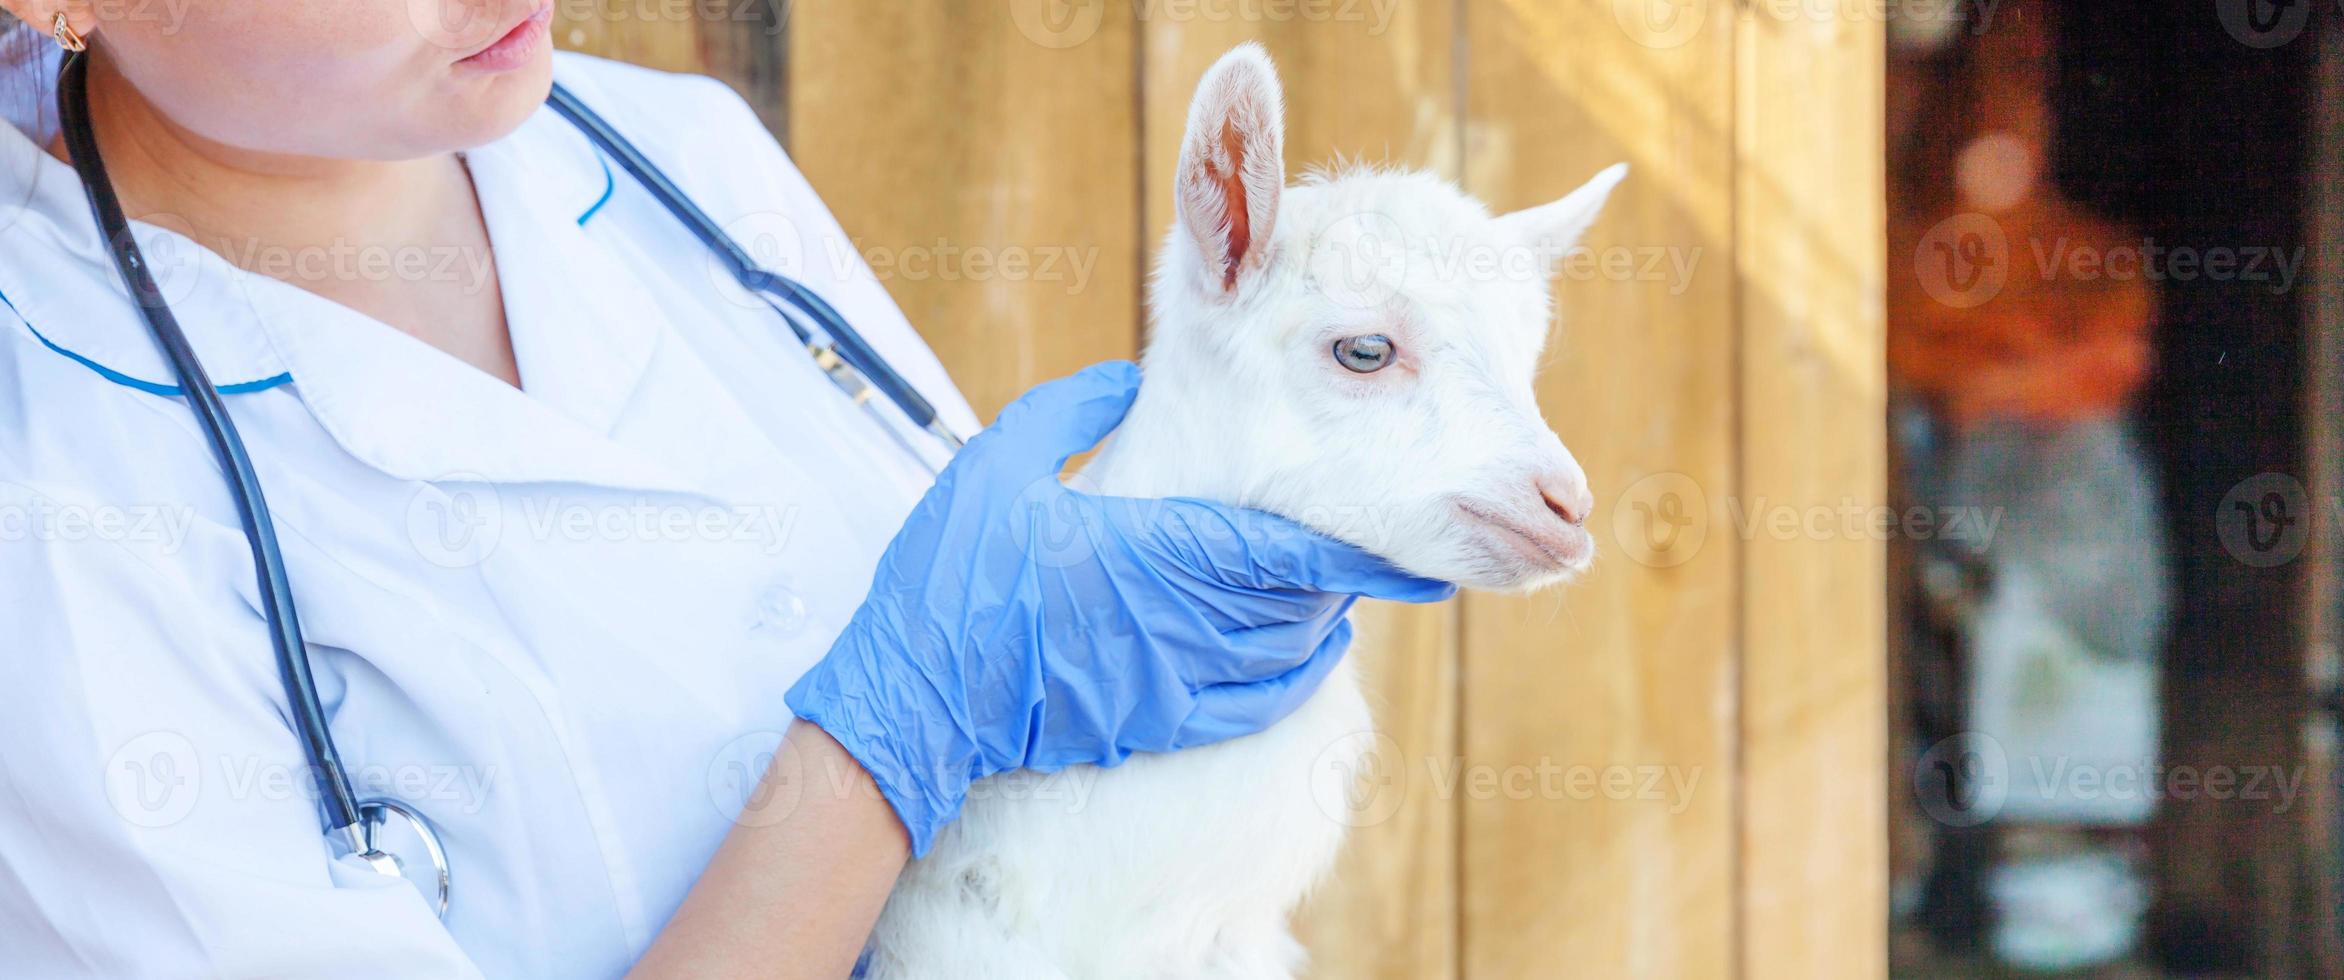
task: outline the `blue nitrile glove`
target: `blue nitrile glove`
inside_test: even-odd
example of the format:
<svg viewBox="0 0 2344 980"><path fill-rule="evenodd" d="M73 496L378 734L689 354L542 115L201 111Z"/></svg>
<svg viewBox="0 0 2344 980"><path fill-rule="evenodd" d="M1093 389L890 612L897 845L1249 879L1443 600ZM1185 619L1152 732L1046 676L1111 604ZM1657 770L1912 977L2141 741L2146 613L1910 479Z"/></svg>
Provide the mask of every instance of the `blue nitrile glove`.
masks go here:
<svg viewBox="0 0 2344 980"><path fill-rule="evenodd" d="M915 856L957 815L972 781L1006 770L1117 764L1135 751L1170 751L1260 731L1298 707L1340 659L1351 637L1345 614L1357 595L1421 602L1446 599L1455 587L1404 574L1377 558L1266 513L1183 499L1157 500L1095 496L1067 489L1056 477L1070 455L1093 446L1120 422L1138 392L1139 372L1130 362L1108 362L1029 391L961 451L908 518L879 564L870 593L828 655L787 692L795 713L823 728L867 769L907 827Z"/></svg>

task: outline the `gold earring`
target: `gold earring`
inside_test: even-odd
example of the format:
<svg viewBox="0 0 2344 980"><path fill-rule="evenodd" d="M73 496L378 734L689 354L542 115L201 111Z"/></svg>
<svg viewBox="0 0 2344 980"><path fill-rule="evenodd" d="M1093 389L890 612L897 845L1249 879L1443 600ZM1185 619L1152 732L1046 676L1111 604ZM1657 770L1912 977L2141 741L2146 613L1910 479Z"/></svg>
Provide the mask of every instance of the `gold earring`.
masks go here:
<svg viewBox="0 0 2344 980"><path fill-rule="evenodd" d="M66 13L59 11L54 14L52 25L52 36L63 49L70 52L80 52L86 50L87 46L85 38L70 26Z"/></svg>

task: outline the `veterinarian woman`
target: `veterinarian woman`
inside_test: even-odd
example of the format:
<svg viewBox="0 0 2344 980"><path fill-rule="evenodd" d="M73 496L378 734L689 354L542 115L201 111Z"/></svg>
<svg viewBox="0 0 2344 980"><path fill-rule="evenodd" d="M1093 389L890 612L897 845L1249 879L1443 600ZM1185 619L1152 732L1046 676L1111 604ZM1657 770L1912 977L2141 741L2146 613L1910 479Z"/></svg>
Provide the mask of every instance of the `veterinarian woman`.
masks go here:
<svg viewBox="0 0 2344 980"><path fill-rule="evenodd" d="M21 22L5 37L0 153L0 971L19 976L839 976L848 971L898 869L952 821L973 780L1007 769L1109 762L1257 731L1295 706L1343 652L1352 594L1435 600L1449 591L1265 516L1191 502L1116 501L1069 492L1053 475L1117 423L1138 384L1131 365L1104 365L1028 393L933 478L920 457L944 455L918 428L893 430L834 386L785 324L578 127L543 106L552 77L638 146L719 224L802 251L791 271L834 306L964 434L976 421L867 269L822 205L744 104L717 83L550 53L547 0L186 0L171 5L0 0ZM293 682L280 675L254 553L214 447L114 263L134 244L248 448L281 549L321 713L352 790L420 815L443 849L385 810L379 856L342 834ZM59 124L60 52L84 46L87 121L131 225L127 243L102 235Z"/></svg>

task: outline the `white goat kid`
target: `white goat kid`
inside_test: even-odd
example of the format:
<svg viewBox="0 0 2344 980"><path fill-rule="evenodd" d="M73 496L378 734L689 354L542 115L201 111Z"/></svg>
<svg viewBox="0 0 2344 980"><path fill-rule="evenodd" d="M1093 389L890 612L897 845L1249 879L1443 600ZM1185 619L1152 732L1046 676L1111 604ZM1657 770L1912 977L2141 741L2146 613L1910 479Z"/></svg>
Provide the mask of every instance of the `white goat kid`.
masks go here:
<svg viewBox="0 0 2344 980"><path fill-rule="evenodd" d="M1594 541L1582 527L1593 502L1582 470L1541 418L1531 383L1550 323L1547 272L1589 225L1625 167L1614 166L1559 202L1500 217L1433 175L1350 171L1284 187L1281 89L1266 54L1250 44L1226 54L1206 75L1192 104L1176 179L1177 218L1152 285L1153 330L1137 405L1081 480L1097 492L1138 497L1193 496L1267 509L1377 553L1412 572L1485 589L1531 589L1562 580L1590 563ZM1304 960L1287 927L1290 911L1333 862L1349 816L1343 805L1372 721L1355 673L1345 664L1294 714L1265 733L1179 753L1135 756L1118 768L1004 774L977 785L960 819L902 876L873 935L867 975L879 978L1289 978Z"/></svg>

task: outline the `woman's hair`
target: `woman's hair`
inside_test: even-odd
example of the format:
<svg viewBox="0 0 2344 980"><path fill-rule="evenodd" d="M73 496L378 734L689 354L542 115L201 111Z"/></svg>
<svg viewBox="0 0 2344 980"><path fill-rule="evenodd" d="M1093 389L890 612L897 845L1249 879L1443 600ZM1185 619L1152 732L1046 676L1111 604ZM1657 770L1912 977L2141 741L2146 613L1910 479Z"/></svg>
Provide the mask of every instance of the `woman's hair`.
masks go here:
<svg viewBox="0 0 2344 980"><path fill-rule="evenodd" d="M30 42L47 40L12 14L0 10L0 118L11 117L12 102L35 97L41 86L27 73L38 71L42 60L38 55L38 45Z"/></svg>
<svg viewBox="0 0 2344 980"><path fill-rule="evenodd" d="M51 42L47 36L9 14L0 11L0 126L9 126L19 121L41 122L53 117L53 108L45 104L44 94L48 88L43 77L47 65L46 48ZM30 193L29 174L0 173L0 233L13 226L17 214L24 202L22 194L12 193L4 189L23 181L25 195Z"/></svg>
<svg viewBox="0 0 2344 980"><path fill-rule="evenodd" d="M20 54L23 36L32 29L14 15L0 10L0 100L16 100L26 97L26 93L38 89L27 89L24 66L26 62L37 64L37 60L24 58ZM0 111L11 107L0 103Z"/></svg>
<svg viewBox="0 0 2344 980"><path fill-rule="evenodd" d="M10 13L0 10L0 118L16 118L13 102L35 98L43 87L34 73L41 71L44 60L44 45L51 43L45 33L37 30Z"/></svg>

